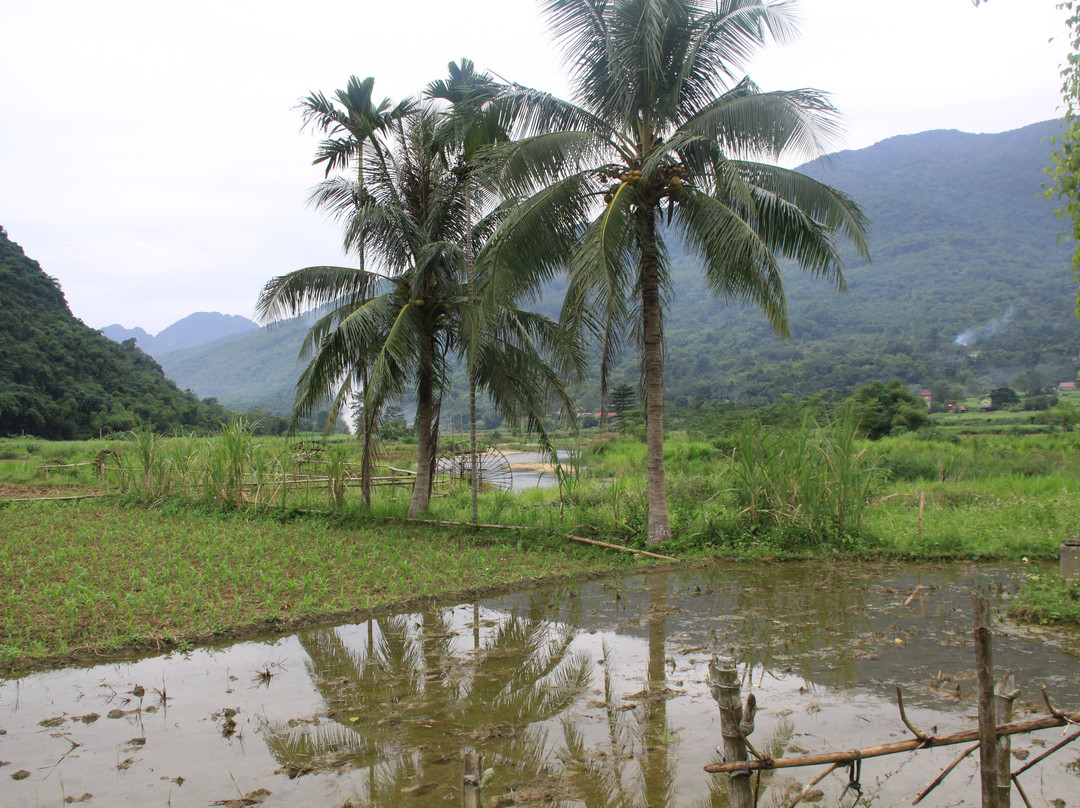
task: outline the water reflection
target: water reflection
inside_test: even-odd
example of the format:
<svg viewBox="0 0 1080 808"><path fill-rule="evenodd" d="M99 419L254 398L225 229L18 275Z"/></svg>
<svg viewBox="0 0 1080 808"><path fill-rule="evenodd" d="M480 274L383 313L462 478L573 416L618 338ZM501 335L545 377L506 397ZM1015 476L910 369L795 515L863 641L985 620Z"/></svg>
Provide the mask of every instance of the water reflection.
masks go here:
<svg viewBox="0 0 1080 808"><path fill-rule="evenodd" d="M990 581L1001 604L1015 586L1011 570L850 568L824 565L787 565L754 569L722 567L652 574L523 592L474 604L459 604L177 656L0 681L0 805L35 806L91 793L96 804L199 805L255 794L266 805L439 806L460 801L463 750L474 747L485 757L485 805L634 806L725 806L724 779L701 771L715 756L720 724L707 685L707 662L717 648L738 656L744 689L755 692L761 707L753 740L775 756L875 744L904 732L891 700L893 685L903 686L912 722L944 732L969 727L974 712L970 604L973 585ZM1046 634L1003 624L994 642L997 667L1013 669L1029 703L1038 703L1038 684L1046 683L1061 707L1080 706L1080 642L1075 634ZM902 804L953 757L948 749L865 764L864 783L881 805ZM1034 800L1066 799L1078 791L1079 750L1065 750L1044 763L1027 788ZM818 772L787 771L762 778L763 805L774 804ZM955 773L924 805L962 805L971 771ZM1041 739L1032 736L1013 745L1035 754ZM834 797L842 782L822 785Z"/></svg>
<svg viewBox="0 0 1080 808"><path fill-rule="evenodd" d="M366 644L349 645L349 633L338 628L302 634L309 674L328 708L324 715L330 723L275 723L267 725L266 740L278 762L298 770L351 767L369 770L362 801L373 805L396 804L403 793L438 801L453 791L455 773L460 777L461 750L467 745L480 746L492 771L487 786L509 788L523 776L533 780L544 772L549 751L541 725L565 711L589 684L592 662L581 652L570 651L575 631L570 624L553 624L545 618L551 594L535 594L521 613L500 613L474 606L396 616L387 621L366 623Z"/></svg>

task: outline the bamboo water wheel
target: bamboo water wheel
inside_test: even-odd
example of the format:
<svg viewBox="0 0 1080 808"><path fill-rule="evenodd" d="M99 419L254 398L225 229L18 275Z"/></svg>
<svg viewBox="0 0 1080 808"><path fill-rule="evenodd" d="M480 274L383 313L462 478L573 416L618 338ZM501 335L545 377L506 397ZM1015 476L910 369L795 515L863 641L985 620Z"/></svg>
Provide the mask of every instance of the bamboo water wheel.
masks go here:
<svg viewBox="0 0 1080 808"><path fill-rule="evenodd" d="M496 489L507 491L513 488L513 475L509 461L499 449L481 442L476 442L477 470L480 491L488 491ZM471 481L471 467L469 446L468 441L449 443L440 454L436 462L435 475L435 487L446 488L457 485L469 485Z"/></svg>

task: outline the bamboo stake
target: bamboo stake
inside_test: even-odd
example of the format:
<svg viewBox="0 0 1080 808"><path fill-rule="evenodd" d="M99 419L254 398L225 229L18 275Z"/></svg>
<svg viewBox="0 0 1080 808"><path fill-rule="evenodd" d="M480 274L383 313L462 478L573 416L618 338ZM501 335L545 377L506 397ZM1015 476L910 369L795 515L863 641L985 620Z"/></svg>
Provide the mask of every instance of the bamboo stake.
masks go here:
<svg viewBox="0 0 1080 808"><path fill-rule="evenodd" d="M728 780L728 795L730 808L753 808L755 802L749 772L745 739L740 725L744 719L740 696L740 689L734 659L714 652L709 666L711 694L717 703L720 714L725 759L734 767Z"/></svg>
<svg viewBox="0 0 1080 808"><path fill-rule="evenodd" d="M678 559L671 557L629 547L589 539L567 534L567 538L576 541L612 549L643 555L650 557L668 561L677 561Z"/></svg>
<svg viewBox="0 0 1080 808"><path fill-rule="evenodd" d="M414 518L403 518L388 516L377 516L378 519L393 521L402 521L410 523L430 524L439 526L481 528L509 530L531 530L535 528L527 526L522 526L491 524L464 522L437 520Z"/></svg>
<svg viewBox="0 0 1080 808"><path fill-rule="evenodd" d="M1011 751L1011 740L1007 735L997 740L998 769L997 773L998 787L998 800L1000 808L1010 808L1011 800L1011 778L1010 773ZM997 719L1004 723L1010 722L1013 717L1014 702L1021 692L1016 686L1015 678L1011 669L999 679L996 686L994 696L997 713Z"/></svg>
<svg viewBox="0 0 1080 808"><path fill-rule="evenodd" d="M1026 807L1027 808L1033 808L1033 807L1022 787L1019 782L1019 781L1014 778L1013 782L1014 782L1018 792L1020 795Z"/></svg>
<svg viewBox="0 0 1080 808"><path fill-rule="evenodd" d="M926 495L925 490L920 491L920 499L918 521L918 536L921 540L923 532L923 519Z"/></svg>
<svg viewBox="0 0 1080 808"><path fill-rule="evenodd" d="M90 494L74 496L46 497L24 498L16 498L8 499L5 501L18 502L36 502L59 501L68 501L117 496L117 492L103 492L99 494Z"/></svg>
<svg viewBox="0 0 1080 808"><path fill-rule="evenodd" d="M981 808L1000 808L998 797L998 749L996 729L992 637L989 601L985 595L980 593L974 597L974 634L978 704L978 728L980 744L980 762Z"/></svg>
<svg viewBox="0 0 1080 808"><path fill-rule="evenodd" d="M763 761L752 761L736 764L708 764L703 769L708 772L726 772L737 771L747 768L751 770L789 768L835 763L848 763L860 758L869 758L911 751L923 748L946 746L972 742L979 739L979 729L973 729L936 736L930 741L915 739L878 745L862 749L823 753L786 758L776 758L767 763ZM997 736L1019 734L1062 726L1072 723L1080 723L1080 711L1072 713L1024 720L996 726Z"/></svg>
<svg viewBox="0 0 1080 808"><path fill-rule="evenodd" d="M1015 778L1054 753L1078 738L1080 738L1080 731L1078 731L1044 752L1027 763L1015 772L1010 777Z"/></svg>
<svg viewBox="0 0 1080 808"><path fill-rule="evenodd" d="M464 751L464 769L462 781L463 785L462 791L463 803L463 808L481 808L481 795L482 759L472 747Z"/></svg>

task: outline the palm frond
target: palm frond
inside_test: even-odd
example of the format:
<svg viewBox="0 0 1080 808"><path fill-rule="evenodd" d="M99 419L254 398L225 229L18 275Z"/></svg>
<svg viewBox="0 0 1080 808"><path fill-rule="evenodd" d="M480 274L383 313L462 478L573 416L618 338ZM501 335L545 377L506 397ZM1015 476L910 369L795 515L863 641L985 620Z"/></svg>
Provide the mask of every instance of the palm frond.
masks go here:
<svg viewBox="0 0 1080 808"><path fill-rule="evenodd" d="M760 308L775 330L782 335L787 335L787 318L782 273L767 244L756 230L737 212L719 200L699 192L687 191L675 212L674 221L689 249L702 260L706 283L712 293L722 299L752 303Z"/></svg>

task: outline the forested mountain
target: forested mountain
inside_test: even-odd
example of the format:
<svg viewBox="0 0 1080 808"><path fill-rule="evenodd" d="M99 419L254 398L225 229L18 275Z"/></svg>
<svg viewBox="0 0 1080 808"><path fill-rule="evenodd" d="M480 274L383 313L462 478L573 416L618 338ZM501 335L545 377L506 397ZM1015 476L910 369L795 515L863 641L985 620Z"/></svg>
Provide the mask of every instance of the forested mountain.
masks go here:
<svg viewBox="0 0 1080 808"><path fill-rule="evenodd" d="M199 312L187 316L164 329L155 336L138 327L129 329L115 323L100 330L104 335L117 342L123 342L134 337L140 350L159 359L163 355L171 352L199 346L232 336L258 330L258 325L245 317L214 312Z"/></svg>
<svg viewBox="0 0 1080 808"><path fill-rule="evenodd" d="M784 341L773 335L761 314L750 307L713 302L691 256L672 254L673 286L666 335L668 350L665 387L675 408L724 399L773 399L784 393L815 393L830 388L845 392L869 381L897 378L909 385L940 389L943 398L963 388L974 395L1010 381L1022 371L1035 370L1051 383L1076 377L1080 327L1074 312L1075 287L1068 262L1073 245L1056 243L1063 226L1040 188L1060 123L1052 121L1001 134L983 135L938 131L893 138L863 150L842 152L799 169L853 195L871 219L871 264L851 260L845 271L849 291L840 295L828 284L789 270L786 283L792 340ZM637 355L628 350L615 381L636 380Z"/></svg>
<svg viewBox="0 0 1080 808"><path fill-rule="evenodd" d="M300 318L196 347L163 354L158 357L167 375L185 388L198 391L198 395L215 397L222 405L242 411L255 406L277 415L286 416L291 414L297 380L304 367L298 360L301 345L310 325L310 321Z"/></svg>
<svg viewBox="0 0 1080 808"><path fill-rule="evenodd" d="M72 316L58 282L46 274L0 227L0 435L28 434L51 439L76 439L135 428L144 423L160 431L214 427L231 415L221 407L201 402L194 394L179 391L152 358L133 346L122 347Z"/></svg>
<svg viewBox="0 0 1080 808"><path fill-rule="evenodd" d="M787 290L792 340L775 337L757 309L712 300L694 260L672 243L665 379L669 407L691 408L723 400L770 400L787 393L848 392L871 381L897 378L909 385L934 389L939 400L966 392L977 395L1033 369L1049 383L1076 378L1080 325L1073 311L1075 291L1068 260L1073 245L1056 243L1063 227L1041 189L1059 122L1050 121L991 136L940 130L892 138L862 150L841 152L798 169L853 195L871 219L871 265L853 259L845 270L849 291L840 295L828 284L788 269ZM258 406L282 415L288 412L300 366L295 362L306 327L296 321L239 337L159 357L168 374L180 384L235 408ZM630 338L611 383L637 382L638 357ZM592 379L577 392L581 410L599 407L595 362ZM549 286L536 308L557 316L562 283ZM466 411L463 389L444 402L443 417Z"/></svg>

